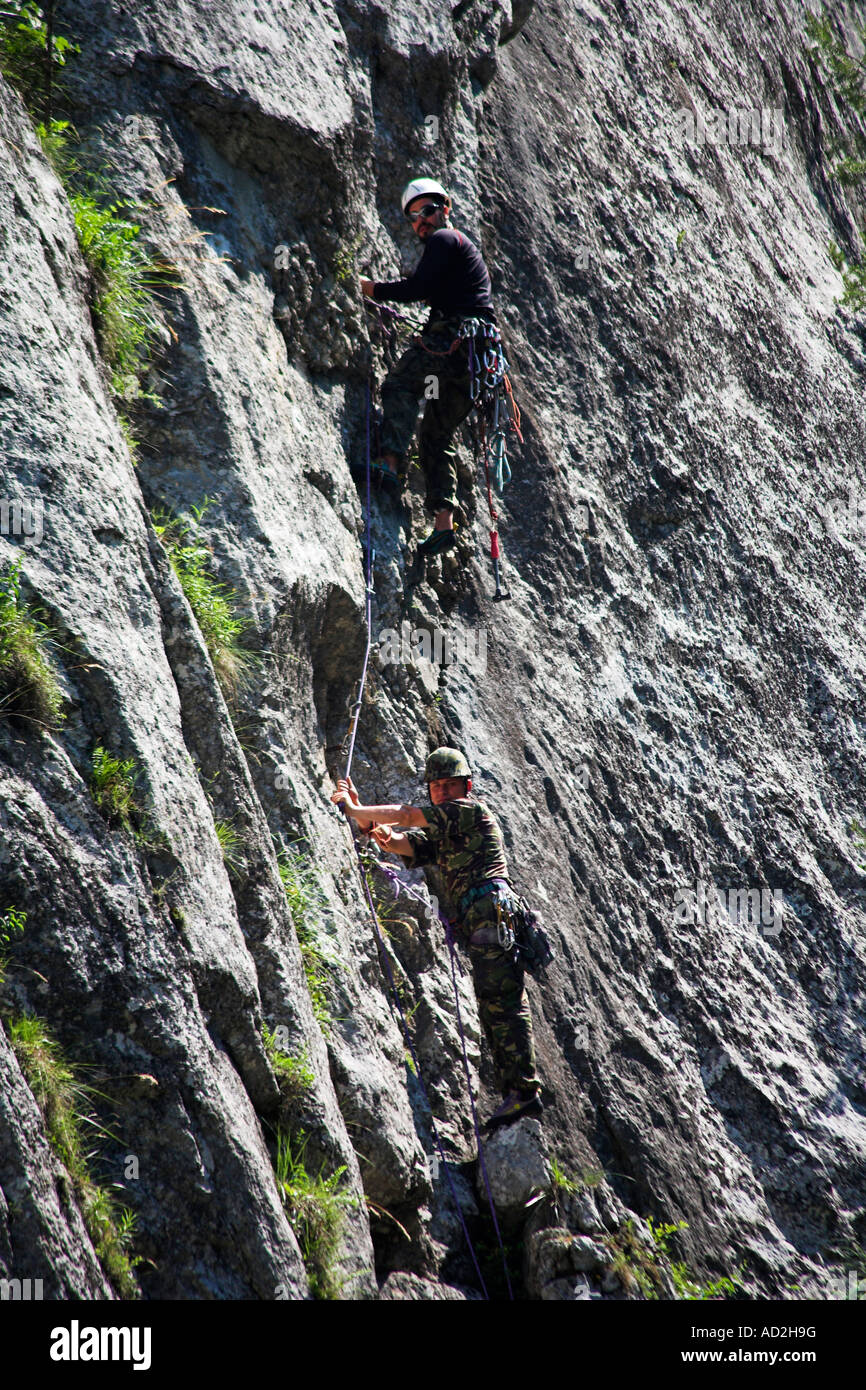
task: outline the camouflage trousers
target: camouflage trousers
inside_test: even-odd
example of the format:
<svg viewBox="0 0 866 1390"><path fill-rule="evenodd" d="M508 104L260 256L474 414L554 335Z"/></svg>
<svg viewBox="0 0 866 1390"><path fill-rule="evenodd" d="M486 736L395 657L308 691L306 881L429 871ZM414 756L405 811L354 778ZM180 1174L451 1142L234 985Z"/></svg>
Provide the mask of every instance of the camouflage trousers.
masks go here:
<svg viewBox="0 0 866 1390"><path fill-rule="evenodd" d="M490 1045L499 1086L504 1097L514 1091L525 1093L540 1089L541 1084L536 1072L535 1052L530 1009L524 986L524 969L512 954L495 945L469 946L474 986L481 1022ZM489 897L475 903L461 925L464 933L469 934L480 926L496 924L496 913L493 899Z"/></svg>
<svg viewBox="0 0 866 1390"><path fill-rule="evenodd" d="M467 417L472 407L468 344L465 340L451 353L447 351L457 334L460 320L447 320L421 335L431 352L416 341L401 355L381 386L383 413L380 451L395 453L404 464L417 424L419 398L424 397L425 405L419 435L419 461L426 479L426 504L431 511L457 508L456 450L453 444L453 433Z"/></svg>

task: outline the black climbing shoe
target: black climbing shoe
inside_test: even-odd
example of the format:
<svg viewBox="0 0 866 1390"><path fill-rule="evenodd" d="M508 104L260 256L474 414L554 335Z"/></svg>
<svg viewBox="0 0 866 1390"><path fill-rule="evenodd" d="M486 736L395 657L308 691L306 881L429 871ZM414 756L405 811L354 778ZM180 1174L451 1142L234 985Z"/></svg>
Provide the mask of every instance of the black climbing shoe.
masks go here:
<svg viewBox="0 0 866 1390"><path fill-rule="evenodd" d="M540 1116L543 1110L540 1095L536 1092L522 1095L514 1091L506 1097L498 1108L493 1113L487 1123L489 1129L508 1124L525 1115Z"/></svg>
<svg viewBox="0 0 866 1390"><path fill-rule="evenodd" d="M454 530L434 530L418 547L418 555L426 557L442 553L456 546L456 536Z"/></svg>

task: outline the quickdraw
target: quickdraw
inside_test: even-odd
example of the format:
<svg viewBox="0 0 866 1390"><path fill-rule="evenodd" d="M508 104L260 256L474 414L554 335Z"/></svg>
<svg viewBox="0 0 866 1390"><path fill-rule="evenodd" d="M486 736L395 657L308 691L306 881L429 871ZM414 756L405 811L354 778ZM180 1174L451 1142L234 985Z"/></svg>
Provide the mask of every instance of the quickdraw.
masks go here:
<svg viewBox="0 0 866 1390"><path fill-rule="evenodd" d="M512 476L507 457L506 423L522 444L521 418L508 375L508 367L497 326L485 320L468 319L461 326L461 335L469 339L470 389L476 412L476 461L480 453L483 462L490 523L490 551L495 583L494 601L500 601L510 596L502 591L500 566L501 554L498 531L499 515L494 502L491 478L491 463L497 491L501 494ZM479 360L475 345L480 336L484 344Z"/></svg>

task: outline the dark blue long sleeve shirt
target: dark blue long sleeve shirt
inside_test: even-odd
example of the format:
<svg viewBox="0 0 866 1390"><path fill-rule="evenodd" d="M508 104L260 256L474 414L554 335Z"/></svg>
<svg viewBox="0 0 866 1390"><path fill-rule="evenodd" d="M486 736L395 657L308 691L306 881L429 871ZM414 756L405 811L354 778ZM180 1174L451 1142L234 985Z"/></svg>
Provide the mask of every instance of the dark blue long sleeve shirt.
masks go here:
<svg viewBox="0 0 866 1390"><path fill-rule="evenodd" d="M373 297L376 301L389 300L405 303L426 301L431 309L431 318L480 317L495 321L490 279L480 251L462 232L451 228L441 228L432 233L426 241L422 257L414 272L403 280L374 283Z"/></svg>

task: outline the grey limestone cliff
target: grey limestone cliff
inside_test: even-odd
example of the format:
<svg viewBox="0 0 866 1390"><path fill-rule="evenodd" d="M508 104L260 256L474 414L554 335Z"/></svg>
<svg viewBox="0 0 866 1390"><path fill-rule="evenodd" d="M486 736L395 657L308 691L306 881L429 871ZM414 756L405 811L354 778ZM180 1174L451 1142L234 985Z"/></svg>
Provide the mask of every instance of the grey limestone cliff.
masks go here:
<svg viewBox="0 0 866 1390"><path fill-rule="evenodd" d="M274 1172L276 1130L293 1120L263 1027L311 1071L300 1115L310 1171L342 1172L343 1212L334 1286L342 1299L478 1297L420 1091L389 1001L346 824L330 802L365 650L364 514L348 465L363 458L367 373L381 377L385 358L357 290L357 273L392 278L415 261L397 200L409 175L427 171L451 188L456 222L481 244L490 268L525 431L501 509L508 601L491 602L486 511L467 438L461 468L465 515L459 556L434 561L410 603L403 576L424 521L418 472L403 515L375 500L374 646L352 774L365 797L417 802L425 753L444 742L466 750L479 793L500 815L514 875L541 911L558 955L544 981L530 985L547 1109L494 1162L505 1221L526 1221L524 1285L532 1298L641 1297L611 1255L647 1218L684 1223L681 1253L701 1280L736 1272L751 1297L820 1296L866 1241L866 926L863 865L850 826L863 812L864 725L863 316L843 306L830 240L855 261L866 208L861 190L834 179L833 139L859 128L806 37L803 4L634 0L445 3L57 0L57 24L78 43L58 97L87 157L139 211L144 244L177 272L158 302L164 335L134 413L139 458L131 458L91 315L92 291L68 202L15 88L0 77L0 491L41 506L41 535L0 535L0 562L22 557L22 597L44 611L65 704L62 724L0 717L0 909L26 912L26 927L9 952L0 1013L0 1276L45 1279L46 1298L115 1297L8 1036L12 1017L38 1015L93 1090L89 1103L103 1130L94 1172L135 1214L136 1280L145 1299L303 1299L316 1290ZM423 1077L466 1213L484 1222L446 953L439 921L377 880L391 961L407 1003ZM232 590L257 659L240 694L225 691L152 519L160 510L188 516L208 498L200 525L217 579ZM319 946L327 961L330 1026L317 1021L284 881L287 851L315 875ZM94 747L136 762L140 833L104 818L89 788ZM587 1185L524 1212L508 1181L542 1154ZM450 635L458 659L384 661L379 637L402 627ZM467 975L459 995L482 1111L495 1097ZM719 113L757 113L758 138L719 138ZM854 7L833 6L835 31L857 53ZM216 830L228 823L241 848L227 865Z"/></svg>

